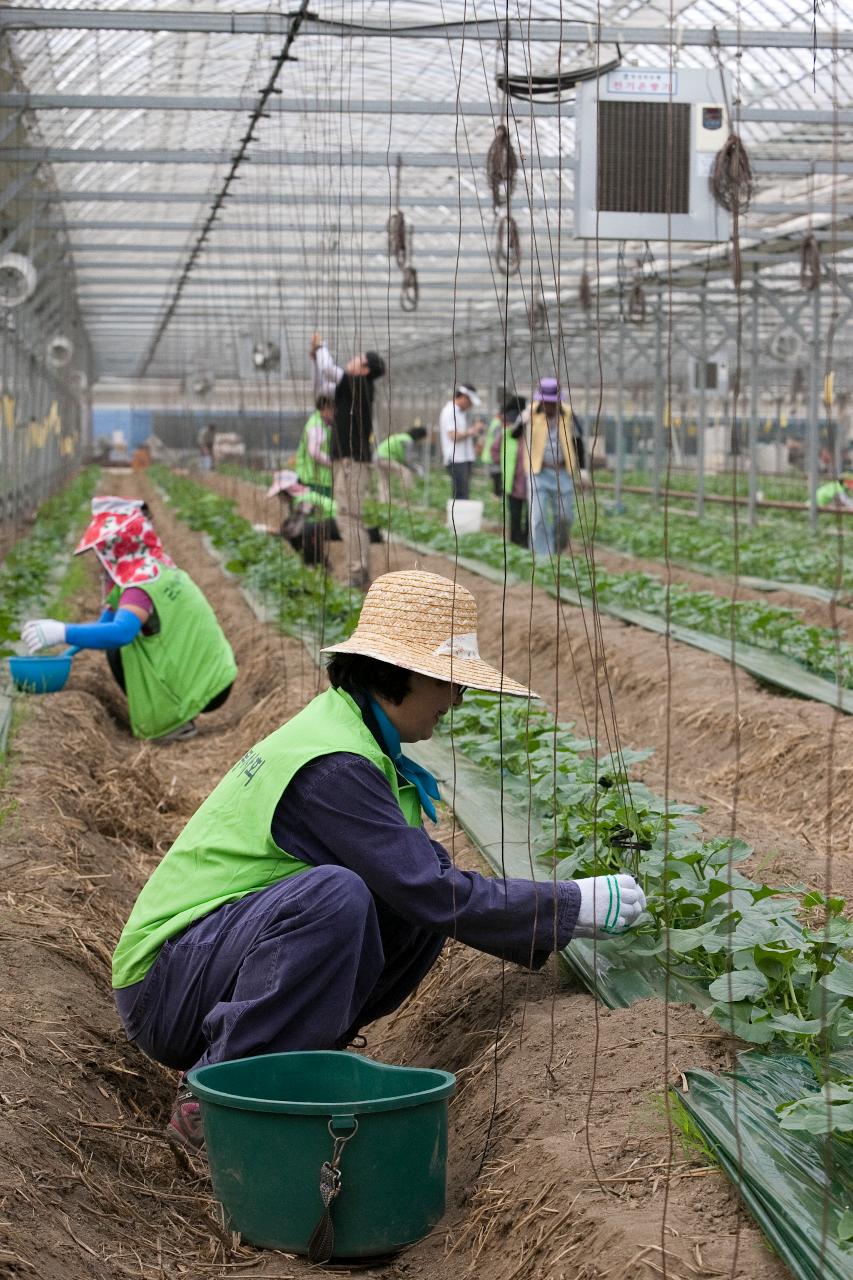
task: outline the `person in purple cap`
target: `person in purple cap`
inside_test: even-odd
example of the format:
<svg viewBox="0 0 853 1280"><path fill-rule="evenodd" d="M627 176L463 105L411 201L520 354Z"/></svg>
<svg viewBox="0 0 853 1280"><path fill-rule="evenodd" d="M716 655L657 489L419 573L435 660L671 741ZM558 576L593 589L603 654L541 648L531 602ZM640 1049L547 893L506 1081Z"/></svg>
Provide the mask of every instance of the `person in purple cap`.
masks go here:
<svg viewBox="0 0 853 1280"><path fill-rule="evenodd" d="M557 378L541 378L537 388L529 419L526 458L529 487L529 517L531 546L535 557L552 557L566 547L574 515L574 489L580 482L580 471L585 461L582 435L570 409L564 406L562 393Z"/></svg>

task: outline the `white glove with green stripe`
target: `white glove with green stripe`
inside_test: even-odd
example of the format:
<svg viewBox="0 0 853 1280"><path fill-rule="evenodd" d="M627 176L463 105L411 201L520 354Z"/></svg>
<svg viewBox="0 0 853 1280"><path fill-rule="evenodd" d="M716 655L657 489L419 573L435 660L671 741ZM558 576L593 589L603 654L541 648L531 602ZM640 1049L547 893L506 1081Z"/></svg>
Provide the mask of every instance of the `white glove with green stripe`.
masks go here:
<svg viewBox="0 0 853 1280"><path fill-rule="evenodd" d="M625 873L585 878L576 880L581 896L580 908L574 932L575 937L594 937L620 933L629 928L639 917L646 908L646 900L643 890L632 875Z"/></svg>

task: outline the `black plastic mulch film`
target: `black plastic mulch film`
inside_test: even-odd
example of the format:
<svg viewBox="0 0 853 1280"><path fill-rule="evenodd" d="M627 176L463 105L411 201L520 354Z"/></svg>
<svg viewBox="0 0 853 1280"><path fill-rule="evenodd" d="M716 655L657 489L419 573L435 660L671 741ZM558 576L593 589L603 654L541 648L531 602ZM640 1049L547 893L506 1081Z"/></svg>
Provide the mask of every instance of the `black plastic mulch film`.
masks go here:
<svg viewBox="0 0 853 1280"><path fill-rule="evenodd" d="M739 1055L736 1078L697 1070L687 1072L688 1089L678 1095L771 1244L798 1280L852 1280L853 1246L837 1240L842 1213L853 1206L853 1144L838 1139L781 1129L775 1107L820 1088L809 1062L794 1055L751 1051ZM416 745L409 753L435 774L462 827L498 874L550 881L551 870L536 858L552 844L537 814L530 817L529 797L523 779L505 775L502 798L493 776L452 749L450 741L437 739ZM611 1008L625 1007L645 997L664 997L665 969L652 958L639 961L625 952L623 940L576 940L561 952L562 958L593 994ZM670 976L667 992L669 1000L707 1006L709 997L702 988ZM833 1055L829 1064L846 1074L853 1074L853 1049Z"/></svg>
<svg viewBox="0 0 853 1280"><path fill-rule="evenodd" d="M853 1204L853 1145L837 1138L782 1129L775 1108L810 1091L818 1092L819 1085L809 1061L791 1054L769 1055L754 1051L739 1055L736 1072L719 1077L701 1070L687 1071L688 1090L678 1096L775 1250L796 1277L806 1280L849 1280L853 1273L853 1246L840 1243L837 1232L843 1212ZM853 1049L833 1055L827 1064L845 1075L853 1074Z"/></svg>

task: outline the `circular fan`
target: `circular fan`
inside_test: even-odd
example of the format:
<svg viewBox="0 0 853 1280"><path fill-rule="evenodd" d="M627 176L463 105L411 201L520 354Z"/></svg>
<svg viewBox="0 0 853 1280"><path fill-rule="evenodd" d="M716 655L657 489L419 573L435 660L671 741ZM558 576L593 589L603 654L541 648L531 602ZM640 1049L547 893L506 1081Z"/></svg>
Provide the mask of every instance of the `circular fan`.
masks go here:
<svg viewBox="0 0 853 1280"><path fill-rule="evenodd" d="M31 297L36 287L38 277L36 270L29 258L24 255L15 253L8 253L0 257L0 305L7 307L16 307Z"/></svg>
<svg viewBox="0 0 853 1280"><path fill-rule="evenodd" d="M60 334L53 337L47 344L47 363L53 368L62 368L70 364L74 351L73 344L69 338Z"/></svg>
<svg viewBox="0 0 853 1280"><path fill-rule="evenodd" d="M783 327L777 330L770 339L768 349L770 354L773 358L782 362L794 361L800 354L802 347L801 339L796 333Z"/></svg>
<svg viewBox="0 0 853 1280"><path fill-rule="evenodd" d="M214 385L214 378L211 372L203 371L192 375L189 379L189 388L194 395L202 397L208 394L212 389Z"/></svg>
<svg viewBox="0 0 853 1280"><path fill-rule="evenodd" d="M263 341L254 343L252 354L253 364L256 370L265 372L278 369L280 361L280 349L277 344L270 341Z"/></svg>

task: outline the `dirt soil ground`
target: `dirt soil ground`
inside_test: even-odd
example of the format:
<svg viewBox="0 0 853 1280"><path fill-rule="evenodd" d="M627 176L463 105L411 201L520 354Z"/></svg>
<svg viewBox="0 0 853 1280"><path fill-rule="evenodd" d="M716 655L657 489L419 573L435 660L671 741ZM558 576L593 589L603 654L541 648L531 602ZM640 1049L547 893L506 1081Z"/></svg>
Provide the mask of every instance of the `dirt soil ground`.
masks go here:
<svg viewBox="0 0 853 1280"><path fill-rule="evenodd" d="M0 999L0 1276L46 1280L258 1276L280 1280L324 1273L284 1254L256 1251L225 1232L204 1172L176 1162L162 1135L176 1079L126 1043L110 999L110 951L140 885L203 796L247 747L301 707L319 687L319 676L300 645L258 624L240 592L138 475L109 478L116 491L148 496L167 548L207 592L236 651L241 672L228 704L203 720L197 739L156 748L130 738L123 701L98 654L80 654L65 692L25 702L3 789L1 961L7 976ZM452 945L414 999L393 1017L369 1029L367 1053L389 1061L442 1067L457 1072L458 1088L451 1105L448 1213L432 1235L396 1258L358 1271L385 1280L631 1280L635 1278L779 1280L788 1273L764 1243L725 1179L695 1150L685 1150L667 1122L666 1088L688 1067L726 1068L736 1046L694 1010L651 1002L608 1013L552 964L536 976ZM850 812L851 735L826 709L772 695L708 656L671 646L671 696L661 640L602 618L598 631L612 698L598 699L599 736L612 731L615 704L622 743L659 748L642 775L677 799L704 798L708 830L736 830L756 843L766 875L822 883L826 875L827 756L835 761L835 823ZM481 603L483 653L538 689L561 717L596 723L595 669L603 687L604 660L591 658L584 628L594 620L521 588L508 592L460 572ZM438 835L466 867L477 858L446 814ZM94 616L99 601L94 566L78 616ZM414 560L388 547L375 556L374 571ZM841 839L832 876L841 888L851 875ZM448 561L427 556L423 566L447 573Z"/></svg>

